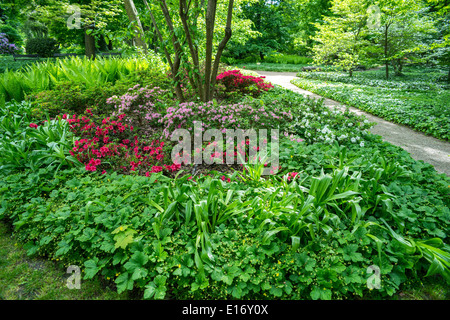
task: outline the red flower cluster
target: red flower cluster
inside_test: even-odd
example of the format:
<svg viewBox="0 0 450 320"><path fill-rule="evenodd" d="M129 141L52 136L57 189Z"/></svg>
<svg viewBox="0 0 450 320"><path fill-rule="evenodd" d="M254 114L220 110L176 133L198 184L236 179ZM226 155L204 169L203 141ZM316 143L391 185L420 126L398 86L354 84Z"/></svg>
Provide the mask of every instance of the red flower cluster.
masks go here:
<svg viewBox="0 0 450 320"><path fill-rule="evenodd" d="M222 176L221 179L223 181L225 181L229 183L230 181L231 183L231 179L229 178L224 177L226 176Z"/></svg>
<svg viewBox="0 0 450 320"><path fill-rule="evenodd" d="M133 127L121 122L126 115L120 114L117 120L110 117L104 118L99 126L89 117L85 115L68 118L66 114L62 117L69 122L71 130L81 139L75 141L75 145L69 153L85 165L86 170L91 171L96 171L102 168L102 174L106 174L106 169L120 170L122 173L139 172L148 176L152 173L164 171L164 168L168 172L178 171L182 165L176 164L164 164L165 156L163 152L164 142L156 141L146 144L140 141L137 136L131 137L133 133ZM85 114L92 115L88 108Z"/></svg>
<svg viewBox="0 0 450 320"><path fill-rule="evenodd" d="M274 86L270 83L264 83L264 77L245 76L238 70L230 70L222 73L218 75L216 79L218 84L224 84L226 92L232 92L251 93L255 95L259 95L263 91L267 91Z"/></svg>
<svg viewBox="0 0 450 320"><path fill-rule="evenodd" d="M294 179L298 174L298 172L290 172L288 175L287 180L290 181Z"/></svg>

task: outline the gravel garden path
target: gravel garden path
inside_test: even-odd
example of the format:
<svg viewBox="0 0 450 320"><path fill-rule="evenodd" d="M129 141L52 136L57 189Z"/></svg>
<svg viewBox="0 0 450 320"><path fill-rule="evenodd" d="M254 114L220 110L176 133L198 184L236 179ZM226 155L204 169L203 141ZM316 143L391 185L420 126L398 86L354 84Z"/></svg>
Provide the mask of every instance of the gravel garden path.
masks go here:
<svg viewBox="0 0 450 320"><path fill-rule="evenodd" d="M414 159L421 160L432 165L440 173L444 173L450 177L450 143L445 141L440 140L413 130L405 126L390 122L355 108L349 107L351 111L359 115L363 115L367 117L369 121L377 123L371 130L372 133L382 136L384 140L400 147L409 152ZM296 77L296 73L290 72L253 71L264 77L265 76L268 81L309 97L318 99L322 99L323 97L306 90L299 88L289 82ZM336 101L326 98L324 102L327 106L345 109L346 106Z"/></svg>

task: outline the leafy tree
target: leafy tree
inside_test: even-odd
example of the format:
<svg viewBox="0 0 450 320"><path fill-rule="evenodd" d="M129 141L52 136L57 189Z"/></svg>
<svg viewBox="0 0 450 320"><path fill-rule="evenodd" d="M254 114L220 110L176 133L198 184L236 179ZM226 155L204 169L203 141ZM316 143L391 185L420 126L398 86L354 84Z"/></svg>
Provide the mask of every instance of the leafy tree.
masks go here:
<svg viewBox="0 0 450 320"><path fill-rule="evenodd" d="M372 30L378 37L378 44L383 47L384 55L383 59L386 67L386 78L389 79L389 65L393 60L396 67L396 74L401 70L401 62L407 52L429 32L433 31L433 23L422 14L424 7L422 3L415 0L377 0L373 3L377 5L380 11L380 27Z"/></svg>
<svg viewBox="0 0 450 320"><path fill-rule="evenodd" d="M414 55L414 48L421 43L425 43L430 40L432 34L436 32L433 21L426 14L426 9L423 4L414 0L377 0L373 1L367 0L360 1L354 0L333 0L331 9L332 15L324 17L323 24L315 24L318 29L316 36L312 38L317 42L313 48L316 63L331 63L349 71L351 77L353 67L374 57L379 61L384 63L386 67L386 78L389 78L389 65L393 66L396 75L400 75L406 57ZM375 10L371 10L374 6Z"/></svg>
<svg viewBox="0 0 450 320"><path fill-rule="evenodd" d="M68 45L72 43L77 43L84 44L85 52L88 57L95 57L96 47L96 38L98 39L103 35L110 33L111 26L116 26L117 20L124 21L120 19L125 16L123 2L120 0L42 0L37 2L28 14L28 19L41 23L47 27L49 34L53 36L62 44ZM80 28L68 28L67 22L74 13L74 9L80 9Z"/></svg>
<svg viewBox="0 0 450 320"><path fill-rule="evenodd" d="M251 39L245 44L246 47L249 52L255 52L259 54L261 60L272 51L282 51L288 48L286 45L290 39L289 35L289 31L285 23L279 4L262 0L256 1L258 2L248 4L242 8L244 17L251 20L254 24L255 30L259 32L259 36Z"/></svg>
<svg viewBox="0 0 450 320"><path fill-rule="evenodd" d="M164 0L158 0L156 4L150 4L144 0L159 40L171 69L171 75L175 84L175 90L178 100L184 101L184 96L181 86L182 76L186 75L192 87L202 101L208 101L212 99L221 56L225 47L232 35L232 20L234 0L226 0L226 27L213 57L215 37L216 18L220 2L216 0L197 0L191 1L179 0L178 4L172 4ZM164 25L159 24L156 17L156 11L164 16ZM199 28L201 18L204 19L204 31ZM171 49L167 40L162 33L169 34Z"/></svg>
<svg viewBox="0 0 450 320"><path fill-rule="evenodd" d="M315 25L318 30L316 34L313 38L316 42L313 48L315 62L319 64L330 63L340 67L349 72L350 77L355 66L361 63L365 59L368 42L365 38L367 30L366 24L367 22L367 9L368 5L367 1L351 0L333 0L331 9L333 16L324 17L323 24L316 23Z"/></svg>
<svg viewBox="0 0 450 320"><path fill-rule="evenodd" d="M303 54L307 54L313 46L313 38L317 31L317 24L323 23L323 18L332 14L330 9L331 7L331 0L292 0L288 1L283 1L287 7L292 8L286 16L285 23L291 23L290 29L291 39L291 50L295 52L300 52Z"/></svg>
<svg viewBox="0 0 450 320"><path fill-rule="evenodd" d="M124 5L129 19L131 24L133 25L133 30L135 34L135 41L137 46L143 49L144 52L147 52L147 45L144 38L143 28L133 0L124 0Z"/></svg>
<svg viewBox="0 0 450 320"><path fill-rule="evenodd" d="M252 56L261 60L273 51L290 52L295 52L294 40L298 37L300 23L304 20L299 19L299 13L296 8L298 0L273 0L269 1L263 0L248 1L242 6L242 10L237 16L242 20L251 20L253 33L245 42L239 42L234 39L232 39L230 48L226 55L236 58L241 59Z"/></svg>

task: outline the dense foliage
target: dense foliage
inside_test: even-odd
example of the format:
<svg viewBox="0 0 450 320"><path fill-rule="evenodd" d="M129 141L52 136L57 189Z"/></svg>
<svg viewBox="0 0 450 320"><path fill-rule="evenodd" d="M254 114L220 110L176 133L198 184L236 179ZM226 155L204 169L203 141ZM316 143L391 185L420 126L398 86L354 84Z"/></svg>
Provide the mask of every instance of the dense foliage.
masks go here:
<svg viewBox="0 0 450 320"><path fill-rule="evenodd" d="M111 58L105 59L97 58L93 64L88 58L77 57L61 60L50 60L26 66L23 70L5 72L0 75L0 102L13 100L22 101L28 95L36 94L39 98L42 93L44 102L51 102L50 107L54 104L61 106L62 101L53 98L61 94L75 94L81 96L94 94L93 90L89 93L94 87L100 89L121 80L129 87L140 82L147 84L157 83L162 86L167 84L167 67L162 61L160 57L153 53L141 58L134 56L127 58ZM58 91L53 95L45 91L51 89Z"/></svg>
<svg viewBox="0 0 450 320"><path fill-rule="evenodd" d="M27 54L38 54L40 58L41 57L53 57L53 55L57 52L59 48L59 44L58 43L55 39L51 38L30 38L32 39L28 39L26 43L25 50Z"/></svg>
<svg viewBox="0 0 450 320"><path fill-rule="evenodd" d="M175 103L165 89L143 85L126 86L118 82L113 84L115 95L98 100L95 107L67 114L50 107L54 118L44 118L33 111L38 102L9 102L2 110L0 144L2 155L0 182L0 216L14 225L15 234L25 243L29 254L55 259L65 264L82 266L84 279L100 277L114 284L119 292L137 288L144 298L155 299L169 298L344 299L356 297L389 297L403 288L417 284L423 275L448 278L450 254L446 242L449 218L449 178L436 173L431 166L414 160L405 152L368 133L371 123L351 113L328 109L322 103L277 87L261 93L258 98L242 93L228 101L205 103ZM167 162L172 143L161 133L179 128L191 129L194 121L201 121L209 128L276 128L280 129L280 171L275 175L261 176L265 163L226 168L215 165L181 166ZM371 290L369 266L380 268L380 290ZM67 95L65 105L80 105ZM62 91L51 91L55 100Z"/></svg>
<svg viewBox="0 0 450 320"><path fill-rule="evenodd" d="M370 133L372 125L365 117L327 107L321 102L270 84L257 75L218 64L225 63L298 72L313 61L328 71L334 66L346 72L300 72L296 85L447 140L450 132L449 93L442 71L434 69L437 64L448 65L448 8L436 0L420 1L287 0L283 1L238 0L220 1L157 1L83 0L78 2L49 0L36 2L17 0L15 6L0 4L0 51L7 66L0 67L0 219L8 223L29 254L81 267L84 281L97 277L120 292L134 291L137 297L148 299L388 299L405 289L419 287L423 278L450 284L450 247L448 241L450 214L450 177L437 173L431 165L414 160L407 152ZM210 137L189 151L176 149L175 129L192 135L198 122L202 133L213 128L224 134L229 129L267 129L281 134L257 141L280 149L250 158L250 150L261 151L245 137L232 149L233 165L223 161L229 151ZM13 62L10 55L28 46L27 52L51 56L56 46L41 40L55 38L64 52L86 52L87 58L47 59L34 63ZM410 73L405 62L426 62L435 67ZM120 49L122 58L91 58L99 52ZM357 67L385 64L384 75L379 71L353 72ZM380 21L374 21L369 5L380 5ZM183 161L199 153L203 156L202 164ZM267 160L277 154L279 164Z"/></svg>

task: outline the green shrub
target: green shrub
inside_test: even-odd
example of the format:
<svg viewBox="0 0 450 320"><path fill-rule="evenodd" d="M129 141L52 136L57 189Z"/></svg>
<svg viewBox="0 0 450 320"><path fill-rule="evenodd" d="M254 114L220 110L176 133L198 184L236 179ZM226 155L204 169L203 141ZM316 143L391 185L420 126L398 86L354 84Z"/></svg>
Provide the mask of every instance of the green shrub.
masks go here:
<svg viewBox="0 0 450 320"><path fill-rule="evenodd" d="M140 83L146 86L150 87L154 84L159 83L166 88L171 88L169 79L166 74L162 74L151 69L147 69L149 70L132 72L114 83L92 84L81 83L74 81L62 81L54 85L53 89L41 91L28 95L26 99L32 100L34 116L40 119L47 113L52 117L65 113L72 114L82 114L86 108L90 108L95 113L99 115L108 115L113 112L114 108L111 104L106 103L107 99L114 96L118 96L126 94L129 89ZM166 94L170 97L173 93L169 92Z"/></svg>
<svg viewBox="0 0 450 320"><path fill-rule="evenodd" d="M282 54L274 54L269 56L264 59L264 62L268 63L287 64L310 64L314 61L313 60L312 58L294 55Z"/></svg>
<svg viewBox="0 0 450 320"><path fill-rule="evenodd" d="M87 86L83 84L78 84L71 81L65 81L55 85L52 90L47 90L32 94L27 97L32 103L33 107L33 116L41 120L47 112L51 117L66 113L71 115L76 114L82 114L86 108L90 108L104 114L110 113L112 109L106 103L107 98L113 95L118 91L122 91L109 83L101 86Z"/></svg>
<svg viewBox="0 0 450 320"><path fill-rule="evenodd" d="M41 57L53 57L54 53L56 53L59 47L58 41L52 38L33 38L27 40L25 48L27 54L37 54Z"/></svg>

